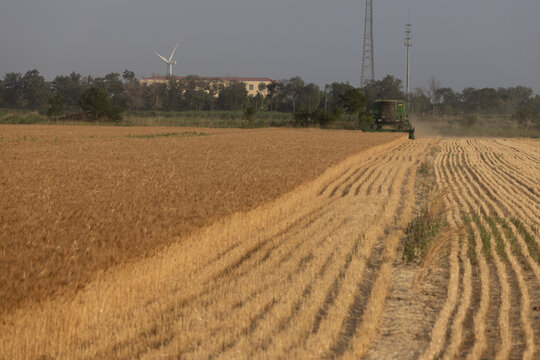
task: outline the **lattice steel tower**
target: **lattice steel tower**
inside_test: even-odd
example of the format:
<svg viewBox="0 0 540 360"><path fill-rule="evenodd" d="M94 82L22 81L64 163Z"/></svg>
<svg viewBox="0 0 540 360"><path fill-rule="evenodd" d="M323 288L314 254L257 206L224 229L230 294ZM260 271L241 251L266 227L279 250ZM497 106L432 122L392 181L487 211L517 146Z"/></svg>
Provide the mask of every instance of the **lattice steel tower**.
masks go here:
<svg viewBox="0 0 540 360"><path fill-rule="evenodd" d="M360 86L362 87L374 80L374 67L373 34L373 0L366 0L365 15L364 31L363 50L362 65Z"/></svg>

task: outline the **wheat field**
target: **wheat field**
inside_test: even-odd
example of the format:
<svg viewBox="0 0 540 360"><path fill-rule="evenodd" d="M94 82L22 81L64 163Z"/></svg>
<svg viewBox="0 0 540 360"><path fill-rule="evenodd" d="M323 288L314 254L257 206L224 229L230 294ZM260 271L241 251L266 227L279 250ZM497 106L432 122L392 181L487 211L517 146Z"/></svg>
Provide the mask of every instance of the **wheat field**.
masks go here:
<svg viewBox="0 0 540 360"><path fill-rule="evenodd" d="M251 207L217 216L145 256L116 262L104 271L95 271L83 288L11 307L0 319L0 357L7 359L135 359L320 359L325 358L366 359L499 358L534 359L540 357L540 223L540 148L537 141L493 139L443 139L429 138L411 141L402 136L388 138L358 137L331 132L305 135L327 146L342 144L352 152L342 152L277 196L255 201ZM433 259L428 268L404 262L402 252L408 225L418 215L426 179L433 183L447 229L432 249ZM270 135L272 142L286 134L290 147L297 148L293 133ZM426 178L421 170L424 163L431 164L431 177ZM240 141L227 133L224 141Z"/></svg>
<svg viewBox="0 0 540 360"><path fill-rule="evenodd" d="M206 129L184 129L148 127L0 126L0 221L0 314L25 303L79 290L98 272L120 263L151 255L196 230L234 213L249 210L293 190L297 186L319 175L330 166L374 145L401 138L392 134L371 136L357 132L265 129L258 130Z"/></svg>

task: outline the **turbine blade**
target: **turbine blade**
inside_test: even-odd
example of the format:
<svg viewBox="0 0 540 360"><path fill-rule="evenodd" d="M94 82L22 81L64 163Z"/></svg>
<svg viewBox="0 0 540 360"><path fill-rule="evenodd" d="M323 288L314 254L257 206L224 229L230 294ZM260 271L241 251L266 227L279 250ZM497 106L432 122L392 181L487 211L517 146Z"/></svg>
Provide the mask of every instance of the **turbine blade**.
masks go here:
<svg viewBox="0 0 540 360"><path fill-rule="evenodd" d="M181 41L179 41L174 48L170 56L169 61L171 61L177 48Z"/></svg>
<svg viewBox="0 0 540 360"><path fill-rule="evenodd" d="M167 62L169 61L158 53L156 51L155 54L166 62Z"/></svg>

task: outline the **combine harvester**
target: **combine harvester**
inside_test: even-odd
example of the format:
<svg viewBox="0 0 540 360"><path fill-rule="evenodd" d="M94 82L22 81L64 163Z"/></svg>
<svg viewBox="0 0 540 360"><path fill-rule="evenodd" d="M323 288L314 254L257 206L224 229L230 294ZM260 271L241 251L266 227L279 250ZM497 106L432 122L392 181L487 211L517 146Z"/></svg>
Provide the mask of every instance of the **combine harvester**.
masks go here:
<svg viewBox="0 0 540 360"><path fill-rule="evenodd" d="M409 135L409 139L415 139L415 129L411 124L408 118L404 103L402 100L376 100L374 103L372 113L374 120L374 122L369 129L364 130L370 132L407 132Z"/></svg>

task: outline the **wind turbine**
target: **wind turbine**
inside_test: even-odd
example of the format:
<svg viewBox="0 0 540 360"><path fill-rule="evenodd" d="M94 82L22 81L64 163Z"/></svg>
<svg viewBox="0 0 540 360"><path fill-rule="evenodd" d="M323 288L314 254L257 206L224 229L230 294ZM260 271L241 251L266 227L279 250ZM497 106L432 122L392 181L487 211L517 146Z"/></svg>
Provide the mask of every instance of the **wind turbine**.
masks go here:
<svg viewBox="0 0 540 360"><path fill-rule="evenodd" d="M158 53L156 51L155 54L167 63L167 76L171 76L173 75L172 70L172 66L178 63L176 61L172 61L172 59L177 48L180 42L181 41L179 41L174 48L169 58L170 59L167 59Z"/></svg>

